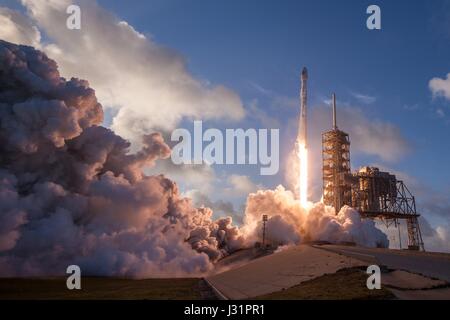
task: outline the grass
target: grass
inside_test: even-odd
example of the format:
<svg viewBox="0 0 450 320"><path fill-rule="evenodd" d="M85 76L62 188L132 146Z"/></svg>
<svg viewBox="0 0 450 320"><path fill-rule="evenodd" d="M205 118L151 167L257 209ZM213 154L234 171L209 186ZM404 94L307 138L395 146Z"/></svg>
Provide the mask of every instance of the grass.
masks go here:
<svg viewBox="0 0 450 320"><path fill-rule="evenodd" d="M395 297L390 291L382 287L380 290L369 290L366 285L368 275L361 270L356 268L341 270L334 274L328 274L312 280L307 281L299 285L280 291L257 297L256 299L265 300L356 300L389 299L394 299Z"/></svg>
<svg viewBox="0 0 450 320"><path fill-rule="evenodd" d="M139 280L108 278L82 278L81 285L81 290L68 290L66 286L66 278L40 279L0 279L0 300L15 299L24 300L41 300L62 299L64 300L77 299L95 300L108 299L158 300L196 300L202 298L199 286L200 279L192 278L152 279Z"/></svg>
<svg viewBox="0 0 450 320"><path fill-rule="evenodd" d="M68 300L78 299L89 300L101 300L105 299L120 300L196 300L203 299L205 294L205 285L201 285L200 279L196 278L148 279L140 280L89 277L81 279L82 290L67 290L65 278L37 279L0 279L0 300L51 300L55 299ZM287 289L258 297L255 299L268 300L320 300L391 299L396 298L391 292L384 288L380 290L368 290L366 286L367 274L358 268L342 269L334 274L328 274Z"/></svg>

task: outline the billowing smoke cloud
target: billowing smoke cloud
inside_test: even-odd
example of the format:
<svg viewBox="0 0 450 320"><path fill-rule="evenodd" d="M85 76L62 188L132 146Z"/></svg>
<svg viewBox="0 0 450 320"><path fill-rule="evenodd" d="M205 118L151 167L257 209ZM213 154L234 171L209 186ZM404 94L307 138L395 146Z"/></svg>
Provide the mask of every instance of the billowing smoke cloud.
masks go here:
<svg viewBox="0 0 450 320"><path fill-rule="evenodd" d="M169 157L170 150L158 133L143 136L142 150L129 154L130 143L102 126L103 112L94 92L85 81L73 78L67 81L59 75L56 63L31 47L19 46L0 41L0 276L63 274L69 264L79 264L85 274L130 276L139 277L165 275L199 274L211 270L212 263L227 252L242 245L242 238L237 228L231 226L231 218L226 218L213 222L211 218L212 212L206 208L197 209L192 206L190 200L180 197L176 185L163 176L145 176L142 171L146 166L152 166L157 159Z"/></svg>
<svg viewBox="0 0 450 320"><path fill-rule="evenodd" d="M262 238L259 233L261 229L261 217L264 213L270 217L267 223L268 239L279 244L296 244L302 241L327 241L333 243L352 242L362 246L377 247L388 247L389 243L386 235L375 227L375 223L371 220L362 220L358 212L347 206L342 208L336 216L333 208L326 206L322 203L311 204L310 208L302 208L293 193L280 186L273 190L261 190L248 196L246 214L242 230L246 235L246 241L255 241Z"/></svg>

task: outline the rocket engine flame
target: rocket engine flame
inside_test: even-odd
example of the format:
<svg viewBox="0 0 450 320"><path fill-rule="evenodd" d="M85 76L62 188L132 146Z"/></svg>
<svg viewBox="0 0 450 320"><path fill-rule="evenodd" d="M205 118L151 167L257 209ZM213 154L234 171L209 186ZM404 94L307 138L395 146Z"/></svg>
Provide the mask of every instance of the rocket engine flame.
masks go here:
<svg viewBox="0 0 450 320"><path fill-rule="evenodd" d="M301 75L300 102L300 109L299 128L297 140L296 144L297 152L299 163L299 179L298 183L299 189L299 196L300 202L303 207L306 207L308 202L307 199L308 190L307 186L308 176L308 163L307 140L307 87L308 73L306 68L303 68Z"/></svg>
<svg viewBox="0 0 450 320"><path fill-rule="evenodd" d="M298 186L299 184L299 197L302 207L306 207L308 202L307 198L308 190L308 151L304 143L298 143L298 148L297 153L299 161L299 181Z"/></svg>

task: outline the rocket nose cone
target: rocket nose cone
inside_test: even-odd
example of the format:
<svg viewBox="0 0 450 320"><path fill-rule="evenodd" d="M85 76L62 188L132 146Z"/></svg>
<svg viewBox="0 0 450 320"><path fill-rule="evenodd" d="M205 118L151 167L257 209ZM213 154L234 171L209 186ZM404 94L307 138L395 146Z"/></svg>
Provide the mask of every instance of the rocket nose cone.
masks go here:
<svg viewBox="0 0 450 320"><path fill-rule="evenodd" d="M304 67L302 71L302 79L306 79L308 76L308 72L306 67Z"/></svg>

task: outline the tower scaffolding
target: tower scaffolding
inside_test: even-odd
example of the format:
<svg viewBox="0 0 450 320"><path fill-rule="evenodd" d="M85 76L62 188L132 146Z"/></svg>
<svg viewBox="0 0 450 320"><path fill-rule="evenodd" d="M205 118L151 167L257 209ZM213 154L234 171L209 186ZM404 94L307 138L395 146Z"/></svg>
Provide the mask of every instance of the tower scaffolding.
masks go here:
<svg viewBox="0 0 450 320"><path fill-rule="evenodd" d="M395 176L386 172L380 172L378 168L368 167L364 167L352 175L360 182L352 187L352 197L353 207L358 210L363 218L378 219L382 221L388 229L392 225L399 228L399 220L406 220L408 235L408 249L413 250L425 250L418 220L420 216L416 210L415 198L406 186L403 181L397 180Z"/></svg>
<svg viewBox="0 0 450 320"><path fill-rule="evenodd" d="M347 180L351 177L350 158L350 144L349 135L337 128L336 119L336 101L334 93L333 96L333 130L323 133L322 138L322 160L323 164L322 168L323 178L323 202L327 205L334 207L336 215L342 206L352 204L351 191L351 185Z"/></svg>
<svg viewBox="0 0 450 320"><path fill-rule="evenodd" d="M415 199L402 180L397 180L396 176L373 167L364 167L355 173L351 173L350 162L350 142L349 135L337 128L336 119L336 99L333 93L332 103L333 111L333 129L322 134L323 190L323 203L334 207L336 215L345 204L355 208L363 218L377 219L382 221L387 228L393 225L399 229L399 220L406 220L408 235L408 250L425 250L418 220L419 215L416 210Z"/></svg>

